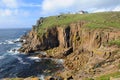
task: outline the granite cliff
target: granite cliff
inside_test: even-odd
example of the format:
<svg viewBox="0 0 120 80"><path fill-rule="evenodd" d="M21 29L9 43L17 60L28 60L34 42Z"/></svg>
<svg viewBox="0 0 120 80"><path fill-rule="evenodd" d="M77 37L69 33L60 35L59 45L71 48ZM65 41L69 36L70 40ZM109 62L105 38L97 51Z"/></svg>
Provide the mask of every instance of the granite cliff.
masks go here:
<svg viewBox="0 0 120 80"><path fill-rule="evenodd" d="M103 75L117 73L116 75L120 75L119 69L120 61L120 22L120 12L108 12L106 13L86 14L66 15L54 16L56 17L41 18L33 28L28 34L24 36L25 41L22 45L22 46L19 50L19 51L27 54L34 53L38 53L36 56L43 58L47 57L51 58L55 58L64 59L64 70L60 72L57 72L51 77L59 79L58 78L65 80L64 79L70 80L71 79L75 80L94 79L101 80L99 77ZM40 54L41 51L48 53L45 55ZM111 75L107 78L113 77L115 77ZM65 23L65 20L70 21ZM47 77L46 80L50 80ZM48 23L51 25L46 25ZM57 21L56 22L56 23L53 22ZM77 18L72 18L75 17Z"/></svg>

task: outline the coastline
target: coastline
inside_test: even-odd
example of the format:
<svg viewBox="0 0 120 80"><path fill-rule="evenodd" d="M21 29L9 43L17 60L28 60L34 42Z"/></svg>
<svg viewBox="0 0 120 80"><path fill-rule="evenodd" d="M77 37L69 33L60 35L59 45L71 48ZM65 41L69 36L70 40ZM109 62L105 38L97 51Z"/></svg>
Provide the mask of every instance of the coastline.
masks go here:
<svg viewBox="0 0 120 80"><path fill-rule="evenodd" d="M104 75L111 74L106 78L115 77L113 74L115 72L116 76L120 74L119 70L120 52L119 47L120 41L120 29L118 28L119 24L116 19L116 17L111 17L114 15L118 15L119 11L118 13L112 13L112 14L108 12L108 13L85 14L81 15L83 16L77 14L77 16L75 14L74 16L79 17L80 16L80 20L77 19L76 18L77 22L70 22L73 20L70 20L69 24L56 25L48 26L46 27L47 22L48 23L51 17L45 18L43 18L37 21L37 24L33 26L33 28L29 33L24 36L25 42L22 43L22 47L18 50L21 52L28 55L38 57L42 59L60 59L60 62L65 61L61 64L63 65L63 70L56 72L55 73L45 77L45 80L57 79L66 80L64 79L70 80L68 79L77 80L91 80L91 79L95 80L99 80L99 76L100 77ZM54 16L51 20L51 22L53 18L55 18L55 22L53 19L53 23L56 24L60 21L68 18L73 19L73 15L63 15L61 16ZM99 21L99 17L101 20L101 16L103 21ZM110 18L114 18L112 19L112 23L109 19ZM81 16L82 18L84 20L81 20ZM116 23L117 24L113 24L113 22ZM89 16L92 15L93 17ZM97 17L95 16L98 15ZM40 53L43 52L45 53ZM48 18L48 22L47 21Z"/></svg>

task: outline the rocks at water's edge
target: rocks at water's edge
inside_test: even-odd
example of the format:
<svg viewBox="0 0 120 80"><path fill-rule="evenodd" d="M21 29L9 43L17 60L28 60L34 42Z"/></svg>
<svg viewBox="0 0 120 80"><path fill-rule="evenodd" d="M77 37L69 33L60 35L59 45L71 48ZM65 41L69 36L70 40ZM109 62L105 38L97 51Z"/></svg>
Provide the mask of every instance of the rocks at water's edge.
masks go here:
<svg viewBox="0 0 120 80"><path fill-rule="evenodd" d="M87 78L92 78L105 74L113 72L118 71L119 68L120 56L119 52L120 54L119 46L115 45L110 45L110 43L108 42L119 40L120 38L120 30L114 28L100 29L90 29L83 26L83 25L87 23L84 21L80 21L78 22L69 24L68 26L57 27L57 26L47 29L46 33L44 33L40 38L37 34L37 30L33 29L25 36L25 41L22 45L22 46L19 50L20 52L29 53L35 53L41 51L48 53L44 55L40 54L36 55L43 58L47 57L48 58L61 58L65 60L64 64L63 64L65 68L63 71L59 72L58 72L49 79L49 80L57 77L63 79L70 79L77 80Z"/></svg>

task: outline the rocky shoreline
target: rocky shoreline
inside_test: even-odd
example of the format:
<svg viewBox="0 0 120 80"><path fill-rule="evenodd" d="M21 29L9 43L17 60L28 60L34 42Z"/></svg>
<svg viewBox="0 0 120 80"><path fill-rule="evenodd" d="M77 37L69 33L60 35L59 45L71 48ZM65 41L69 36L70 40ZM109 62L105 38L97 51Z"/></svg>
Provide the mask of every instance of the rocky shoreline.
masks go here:
<svg viewBox="0 0 120 80"><path fill-rule="evenodd" d="M113 12L107 13L103 13L76 15L78 14L72 15L64 15L56 16L45 18L41 18L38 20L36 25L34 25L32 30L22 37L23 41L22 46L18 51L25 54L41 58L60 59L64 60L63 66L63 70L54 73L53 75L45 77L45 80L102 80L100 79L95 79L103 75L115 73L120 74L120 46L120 30L118 22L119 22L119 12ZM67 20L69 21L67 23L66 19ZM54 23L52 25L51 21L52 22ZM48 23L50 24L48 26L47 22ZM80 19L82 18L83 20ZM76 19L74 20L71 19Z"/></svg>
<svg viewBox="0 0 120 80"><path fill-rule="evenodd" d="M83 27L83 26L85 23L84 21L80 21L80 22L70 24L70 25L65 28L59 27L55 27L48 29L47 28L47 33L43 34L42 37L38 37L37 34L37 32L33 29L24 37L25 41L22 45L22 46L19 50L20 52L24 52L25 54L32 53L36 53L38 54L34 56L37 56L41 58L51 58L64 59L65 61L63 65L64 65L64 71L58 72L54 75L50 77L49 76L45 79L48 80L52 80L51 78L62 80L66 79L69 80L79 80L87 78L94 78L94 77L109 73L114 72L119 70L118 66L120 59L119 51L119 47L114 45L115 46L111 46L107 43L112 40L116 40L119 39L120 33L120 31L119 30L110 28L106 29L101 29L91 30ZM40 51L43 51L47 53L48 54L41 54Z"/></svg>

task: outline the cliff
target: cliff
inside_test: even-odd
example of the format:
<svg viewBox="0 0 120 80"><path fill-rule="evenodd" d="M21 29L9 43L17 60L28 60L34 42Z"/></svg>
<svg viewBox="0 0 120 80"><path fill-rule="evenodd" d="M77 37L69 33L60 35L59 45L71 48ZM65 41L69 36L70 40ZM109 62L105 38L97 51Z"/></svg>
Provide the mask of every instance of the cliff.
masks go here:
<svg viewBox="0 0 120 80"><path fill-rule="evenodd" d="M57 73L53 76L61 77L61 78L78 80L81 79L87 79L92 78L96 79L96 77L110 73L117 72L119 71L120 51L120 22L119 24L120 18L120 12L107 12L105 13L85 14L66 15L54 16L46 18L41 18L29 33L25 36L25 40L26 40L22 45L22 46L19 50L20 52L29 53L40 53L40 51L45 51L47 54L43 56L41 54L37 54L37 56L41 57L60 58L65 59L64 66L65 67L64 71ZM117 75L120 74L119 72Z"/></svg>

